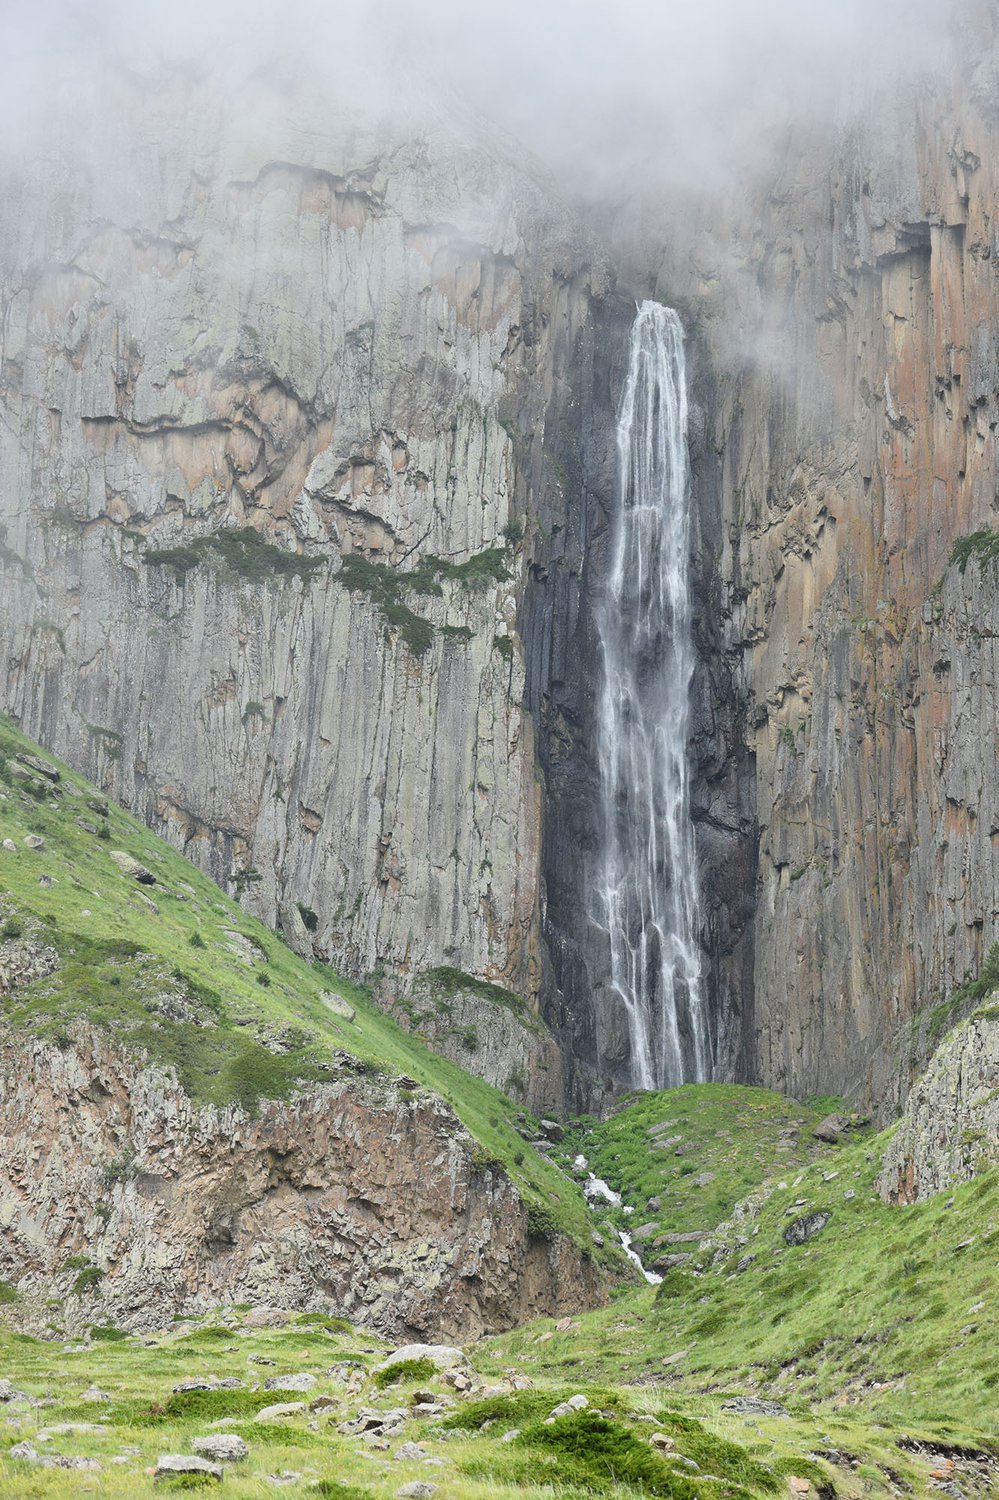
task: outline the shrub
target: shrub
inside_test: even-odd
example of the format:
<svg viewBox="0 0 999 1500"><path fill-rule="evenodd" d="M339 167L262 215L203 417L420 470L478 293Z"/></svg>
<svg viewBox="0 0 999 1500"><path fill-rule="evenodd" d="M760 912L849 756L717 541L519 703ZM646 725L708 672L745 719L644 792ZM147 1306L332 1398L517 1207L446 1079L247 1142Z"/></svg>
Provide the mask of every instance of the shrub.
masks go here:
<svg viewBox="0 0 999 1500"><path fill-rule="evenodd" d="M376 1386L380 1389L397 1384L426 1382L436 1374L436 1367L430 1359L424 1358L401 1360L375 1372L373 1379Z"/></svg>

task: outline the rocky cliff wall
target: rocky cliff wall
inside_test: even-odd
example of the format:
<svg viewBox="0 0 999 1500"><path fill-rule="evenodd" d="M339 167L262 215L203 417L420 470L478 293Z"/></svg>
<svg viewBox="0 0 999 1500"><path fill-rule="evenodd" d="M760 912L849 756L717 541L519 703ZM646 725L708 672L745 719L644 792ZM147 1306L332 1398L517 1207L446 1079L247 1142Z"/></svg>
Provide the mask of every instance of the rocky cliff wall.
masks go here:
<svg viewBox="0 0 999 1500"><path fill-rule="evenodd" d="M999 1151L999 1012L994 1003L987 1005L948 1036L910 1093L902 1119L888 1146L877 1187L886 1202L911 1204L968 1181L994 1167Z"/></svg>
<svg viewBox="0 0 999 1500"><path fill-rule="evenodd" d="M701 519L696 560L705 603L696 741L702 857L707 869L706 941L714 947L739 1075L794 1093L841 1092L892 1110L913 1078L907 1022L977 971L994 936L999 904L995 681L996 573L987 555L951 567L954 544L996 521L999 406L996 204L999 52L989 9L964 7L967 23L941 73L904 85L887 69L870 97L843 100L840 122L788 131L779 165L733 187L729 200L652 206L614 228L622 274L683 307L694 347L694 395L705 422L694 465Z"/></svg>
<svg viewBox="0 0 999 1500"><path fill-rule="evenodd" d="M502 143L436 115L388 133L322 98L309 116L240 134L220 101L188 79L118 78L79 139L55 138L7 175L0 261L0 528L0 705L230 888L237 876L251 909L356 977L382 968L399 982L442 963L500 982L536 1004L542 983L540 853L542 814L534 722L524 708L526 667L519 621L526 588L544 573L535 516L556 514L545 535L565 530L566 496L551 438L563 428L606 286L604 272L568 214ZM533 615L533 649L546 653L558 599ZM133 122L127 143L115 132L114 118Z"/></svg>
<svg viewBox="0 0 999 1500"><path fill-rule="evenodd" d="M279 1287L282 1308L329 1311L394 1337L470 1338L554 1311L573 1311L601 1296L595 1274L567 1239L532 1236L526 1210L504 1172L478 1162L475 1145L446 1104L425 1092L413 1098L358 1081L317 1086L290 1103L263 1102L254 1117L234 1105L223 1109L194 1106L169 1072L143 1063L95 1036L60 1045L13 1035L8 1029L0 1037L0 1218L3 1228L2 1275L27 1295L59 1294L79 1325L111 1321L134 1330L163 1326L173 1312L197 1313L233 1301L271 1304Z"/></svg>

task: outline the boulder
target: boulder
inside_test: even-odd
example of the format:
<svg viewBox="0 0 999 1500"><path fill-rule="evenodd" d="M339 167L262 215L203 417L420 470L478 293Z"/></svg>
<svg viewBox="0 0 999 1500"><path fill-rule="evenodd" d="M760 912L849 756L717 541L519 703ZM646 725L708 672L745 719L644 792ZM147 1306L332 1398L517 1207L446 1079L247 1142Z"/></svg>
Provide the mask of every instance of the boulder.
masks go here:
<svg viewBox="0 0 999 1500"><path fill-rule="evenodd" d="M812 1134L815 1139L830 1144L840 1144L849 1129L849 1122L841 1115L834 1113L826 1117L813 1129Z"/></svg>
<svg viewBox="0 0 999 1500"><path fill-rule="evenodd" d="M155 1481L175 1476L197 1476L203 1479L213 1479L221 1482L224 1473L221 1465L202 1458L183 1455L162 1455L158 1458L153 1477Z"/></svg>
<svg viewBox="0 0 999 1500"><path fill-rule="evenodd" d="M335 1015L347 1021L354 1021L356 1012L347 1001L333 991L323 991L320 998L328 1009Z"/></svg>
<svg viewBox="0 0 999 1500"><path fill-rule="evenodd" d="M306 1409L305 1402L293 1402L291 1403L279 1403L262 1408L257 1412L254 1420L258 1422L269 1422L281 1418L294 1416Z"/></svg>
<svg viewBox="0 0 999 1500"><path fill-rule="evenodd" d="M17 761L54 783L58 783L61 779L61 775L58 770L38 757L28 753L20 753L17 757Z"/></svg>
<svg viewBox="0 0 999 1500"><path fill-rule="evenodd" d="M428 1500L437 1493L437 1485L424 1481L413 1481L397 1489L395 1493L398 1500Z"/></svg>
<svg viewBox="0 0 999 1500"><path fill-rule="evenodd" d="M407 1441L400 1445L394 1456L395 1461L401 1462L412 1461L421 1462L428 1456L422 1446L412 1441Z"/></svg>
<svg viewBox="0 0 999 1500"><path fill-rule="evenodd" d="M151 885L156 883L154 875L144 866L125 851L117 850L110 850L110 856L123 874L134 879L140 884Z"/></svg>
<svg viewBox="0 0 999 1500"><path fill-rule="evenodd" d="M194 1438L191 1445L194 1452L197 1456L219 1463L244 1461L249 1455L248 1446L242 1438L235 1434L219 1433Z"/></svg>
<svg viewBox="0 0 999 1500"><path fill-rule="evenodd" d="M783 1235L785 1243L789 1246L796 1246L801 1245L809 1241L819 1234L827 1225L831 1216L828 1211L818 1211L801 1216L797 1218L785 1228Z"/></svg>
<svg viewBox="0 0 999 1500"><path fill-rule="evenodd" d="M787 1418L791 1415L783 1406L774 1401L753 1397L736 1397L722 1403L722 1410L740 1415Z"/></svg>
<svg viewBox="0 0 999 1500"><path fill-rule="evenodd" d="M317 1377L309 1373L303 1372L271 1377L264 1381L264 1389L269 1390L295 1392L303 1392L312 1389L317 1383Z"/></svg>
<svg viewBox="0 0 999 1500"><path fill-rule="evenodd" d="M23 842L26 847L35 851L39 851L45 847L45 840L40 835L30 834L24 837Z"/></svg>

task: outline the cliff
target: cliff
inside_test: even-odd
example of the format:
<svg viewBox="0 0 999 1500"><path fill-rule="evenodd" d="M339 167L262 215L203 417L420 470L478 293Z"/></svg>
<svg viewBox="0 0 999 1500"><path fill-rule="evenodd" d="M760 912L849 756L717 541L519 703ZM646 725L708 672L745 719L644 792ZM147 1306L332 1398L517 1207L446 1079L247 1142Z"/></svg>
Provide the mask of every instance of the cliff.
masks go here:
<svg viewBox="0 0 999 1500"><path fill-rule="evenodd" d="M724 1067L792 1094L833 1091L890 1112L905 1096L923 1058L909 1048L910 1023L979 971L994 936L999 901L996 660L997 580L988 532L995 522L999 412L995 254L997 33L987 8L967 6L955 20L954 54L920 80L899 81L889 60L869 90L843 99L836 123L788 128L778 163L734 185L726 200L638 204L614 229L621 272L685 309L692 344L695 481L700 521L695 560L701 604L695 747L705 944L713 956L715 997L731 1027Z"/></svg>
<svg viewBox="0 0 999 1500"><path fill-rule="evenodd" d="M417 1015L443 1051L543 1110L600 1105L631 1079L626 1018L608 983L607 939L593 919L592 874L600 835L593 717L599 658L593 611L605 578L615 410L632 296L656 295L680 307L688 330L695 499L694 795L707 989L719 1040L714 1072L798 1093L835 1092L891 1112L923 1062L908 1025L980 968L999 908L995 577L989 540L966 541L994 521L999 395L994 220L999 44L987 10L966 7L950 57L918 84L887 71L840 101L839 118L789 127L774 160L699 196L674 187L615 203L600 224L615 274L530 160L468 116L441 110L388 127L336 105L244 135L198 83L180 110L177 80L119 80L116 101L136 116L135 161L103 174L110 127L9 170L0 258L2 304L0 594L6 622L2 704L295 943L370 981L406 1025ZM529 1022L465 984L443 1016L423 1003L439 969L526 999Z"/></svg>
<svg viewBox="0 0 999 1500"><path fill-rule="evenodd" d="M470 1337L555 1310L567 1313L603 1296L599 1262L618 1263L610 1248L593 1248L588 1208L578 1187L531 1143L538 1132L508 1098L426 1050L325 964L307 964L154 835L10 728L0 722L0 1262L5 1301L21 1298L32 1318L57 1297L72 1331L106 1321L132 1329L161 1328L171 1315L245 1302L335 1314L393 1337Z"/></svg>
<svg viewBox="0 0 999 1500"><path fill-rule="evenodd" d="M8 169L1 261L0 605L5 619L1 703L31 734L79 767L291 940L358 977L387 973L404 991L416 975L448 964L523 995L536 1016L541 985L541 794L518 611L528 583L536 496L564 511L550 438L580 395L571 382L594 334L588 320L606 290L601 265L550 187L477 124L432 113L388 131L342 103L296 97L296 127L277 121L249 139L207 86L160 76L115 79L114 103L136 126L124 160L101 108L71 140L72 112L32 159ZM561 1107L560 1066L537 1085L520 1031L510 1045L530 1104ZM535 648L553 629L548 611Z"/></svg>

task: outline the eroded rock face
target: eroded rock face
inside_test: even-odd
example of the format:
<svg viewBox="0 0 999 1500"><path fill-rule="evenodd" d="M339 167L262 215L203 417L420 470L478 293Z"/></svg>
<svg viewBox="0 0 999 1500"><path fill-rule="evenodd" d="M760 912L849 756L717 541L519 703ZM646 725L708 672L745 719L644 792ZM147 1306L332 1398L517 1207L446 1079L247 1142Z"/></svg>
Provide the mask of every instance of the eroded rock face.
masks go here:
<svg viewBox="0 0 999 1500"><path fill-rule="evenodd" d="M886 1152L877 1188L886 1202L910 1204L967 1181L994 1166L999 1158L999 1006L995 995L990 1005L957 1028L942 1044L924 1075L914 1084L902 1118Z"/></svg>
<svg viewBox="0 0 999 1500"><path fill-rule="evenodd" d="M109 1320L137 1331L163 1325L175 1311L197 1312L235 1301L332 1312L395 1337L468 1339L548 1313L576 1310L600 1295L595 1275L570 1243L530 1237L525 1208L504 1173L475 1166L474 1143L444 1102L423 1092L414 1100L358 1080L318 1086L289 1103L263 1102L255 1118L238 1109L196 1108L167 1073L129 1057L96 1037L61 1047L0 1032L0 1269L26 1295L52 1287L69 1257L83 1255L96 1270L74 1294L79 1262L58 1281L70 1324Z"/></svg>
<svg viewBox="0 0 999 1500"><path fill-rule="evenodd" d="M445 961L506 985L537 1005L541 985L540 794L519 616L534 536L518 541L518 521L550 489L566 509L549 448L572 398L570 371L593 335L589 317L605 294L605 274L568 215L509 158L465 141L440 117L388 136L325 98L297 135L279 122L248 143L213 97L176 98L176 81L116 79L117 117L133 120L141 173L76 169L110 151L106 108L94 111L93 138L63 139L10 175L0 253L3 371L0 387L0 610L5 620L0 705L226 885L238 871L252 910L356 977L382 966L399 980ZM268 545L225 553L204 539L248 528ZM394 573L424 566L424 592L394 596ZM446 570L494 552L493 562L463 575Z"/></svg>

